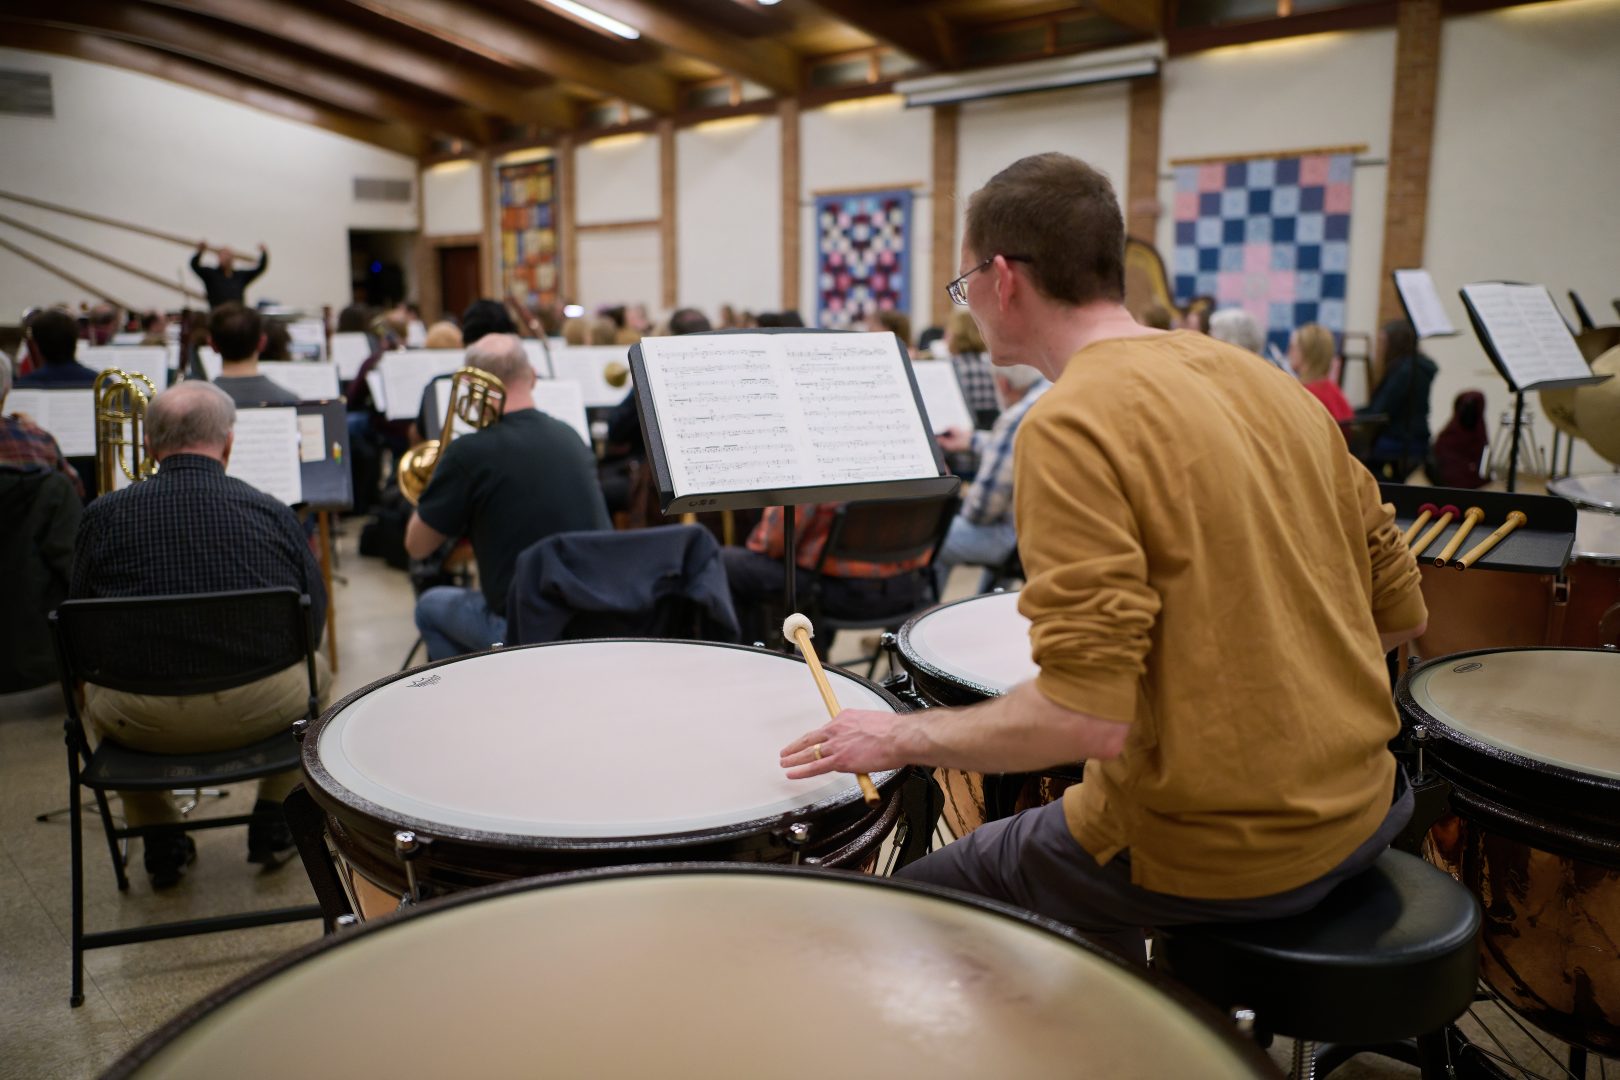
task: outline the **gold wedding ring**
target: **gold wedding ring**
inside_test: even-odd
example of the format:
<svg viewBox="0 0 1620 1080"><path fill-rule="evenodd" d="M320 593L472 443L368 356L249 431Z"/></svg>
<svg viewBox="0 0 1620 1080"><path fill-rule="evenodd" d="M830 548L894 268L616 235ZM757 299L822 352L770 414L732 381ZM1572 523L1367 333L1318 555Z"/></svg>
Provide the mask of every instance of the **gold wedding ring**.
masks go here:
<svg viewBox="0 0 1620 1080"><path fill-rule="evenodd" d="M815 760L820 760L822 757L822 743L816 743L813 748Z"/></svg>

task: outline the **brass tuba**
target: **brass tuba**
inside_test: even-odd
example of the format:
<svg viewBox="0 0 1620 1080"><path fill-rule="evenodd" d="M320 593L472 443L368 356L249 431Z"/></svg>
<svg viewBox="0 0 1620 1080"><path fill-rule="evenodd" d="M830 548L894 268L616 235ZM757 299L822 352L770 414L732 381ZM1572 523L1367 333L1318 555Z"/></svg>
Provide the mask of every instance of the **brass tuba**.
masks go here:
<svg viewBox="0 0 1620 1080"><path fill-rule="evenodd" d="M397 470L400 493L415 506L431 479L443 449L450 444L452 427L458 415L472 430L480 430L496 423L501 418L506 389L500 379L480 369L468 366L458 369L452 376L450 393L440 438L427 440L409 449L401 459Z"/></svg>
<svg viewBox="0 0 1620 1080"><path fill-rule="evenodd" d="M157 470L157 463L146 456L142 432L147 406L156 393L155 387L145 375L111 368L100 372L93 385L98 491L103 494L114 491L119 470L132 483L150 478Z"/></svg>

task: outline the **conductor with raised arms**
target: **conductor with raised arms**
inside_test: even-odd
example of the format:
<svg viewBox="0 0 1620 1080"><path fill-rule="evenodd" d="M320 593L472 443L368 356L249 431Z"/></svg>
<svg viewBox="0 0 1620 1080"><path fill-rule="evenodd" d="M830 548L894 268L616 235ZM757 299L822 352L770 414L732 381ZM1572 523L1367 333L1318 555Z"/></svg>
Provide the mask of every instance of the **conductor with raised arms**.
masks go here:
<svg viewBox="0 0 1620 1080"><path fill-rule="evenodd" d="M1020 597L1038 677L981 706L896 715L849 709L781 750L788 777L883 771L911 763L990 773L1032 771L1085 760L1085 779L1058 802L988 824L907 868L903 875L1009 902L1070 924L1140 962L1144 927L1282 917L1314 907L1337 883L1370 865L1410 817L1412 797L1386 744L1399 730L1383 656L1426 626L1417 569L1369 472L1350 456L1333 418L1289 376L1256 356L1189 331L1165 332L1139 326L1123 306L1123 220L1111 184L1098 170L1059 153L1018 160L971 197L952 301L970 308L996 365L1031 364L1055 384L1025 416L1016 446L1015 513L1027 584Z"/></svg>

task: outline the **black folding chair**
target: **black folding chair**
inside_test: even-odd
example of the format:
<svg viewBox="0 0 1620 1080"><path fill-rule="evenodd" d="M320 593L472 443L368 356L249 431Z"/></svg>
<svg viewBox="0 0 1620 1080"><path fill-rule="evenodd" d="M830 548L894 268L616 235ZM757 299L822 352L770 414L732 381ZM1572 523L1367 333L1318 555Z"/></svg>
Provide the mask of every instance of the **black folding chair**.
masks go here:
<svg viewBox="0 0 1620 1080"><path fill-rule="evenodd" d="M208 594L67 601L48 616L58 657L66 713L72 861L72 1006L82 1004L83 953L89 949L319 918L322 910L312 905L168 922L120 930L85 933L84 919L81 787L94 792L120 892L129 886L119 842L125 838L250 824L255 815L247 814L138 827L115 827L108 805L108 790L166 791L236 783L297 768L300 758L290 716L286 732L242 748L204 753L168 754L133 750L104 737L93 751L79 711L77 686L82 681L113 690L159 697L217 692L241 686L303 662L309 683L305 718L314 719L318 706L309 598L290 588ZM252 627L251 639L244 639L243 627Z"/></svg>
<svg viewBox="0 0 1620 1080"><path fill-rule="evenodd" d="M955 495L847 503L838 509L809 589L806 610L819 633L824 633L829 653L834 636L841 630L897 630L910 616L939 602L931 566L960 503ZM859 617L828 610L825 602L826 568L833 559L892 564L910 561L926 555L922 566L903 575L916 580L919 602L908 604L901 610L877 616ZM859 659L868 661L867 678L874 676L881 649Z"/></svg>

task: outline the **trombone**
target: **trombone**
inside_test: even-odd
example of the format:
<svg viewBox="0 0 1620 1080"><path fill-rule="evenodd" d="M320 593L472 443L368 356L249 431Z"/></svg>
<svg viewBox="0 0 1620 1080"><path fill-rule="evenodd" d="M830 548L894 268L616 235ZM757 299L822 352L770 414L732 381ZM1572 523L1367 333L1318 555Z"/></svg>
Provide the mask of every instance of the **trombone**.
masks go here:
<svg viewBox="0 0 1620 1080"><path fill-rule="evenodd" d="M131 483L147 480L158 470L157 462L146 456L142 430L148 404L157 391L146 375L110 368L100 372L93 385L98 491L104 494L114 490L119 472Z"/></svg>
<svg viewBox="0 0 1620 1080"><path fill-rule="evenodd" d="M450 393L440 437L424 441L406 451L397 468L399 490L409 503L416 506L431 479L443 451L450 443L453 424L458 415L472 430L481 430L499 422L505 399L504 385L500 379L478 368L469 366L458 369L452 376Z"/></svg>

